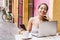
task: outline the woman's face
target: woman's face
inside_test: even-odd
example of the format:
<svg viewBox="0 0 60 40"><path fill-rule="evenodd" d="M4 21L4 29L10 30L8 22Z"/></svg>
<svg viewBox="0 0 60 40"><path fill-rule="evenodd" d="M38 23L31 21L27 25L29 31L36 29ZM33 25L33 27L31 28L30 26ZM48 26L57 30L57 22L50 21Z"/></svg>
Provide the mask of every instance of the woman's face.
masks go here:
<svg viewBox="0 0 60 40"><path fill-rule="evenodd" d="M38 10L39 14L39 16L43 16L47 14L47 6L43 4L43 5L40 6Z"/></svg>

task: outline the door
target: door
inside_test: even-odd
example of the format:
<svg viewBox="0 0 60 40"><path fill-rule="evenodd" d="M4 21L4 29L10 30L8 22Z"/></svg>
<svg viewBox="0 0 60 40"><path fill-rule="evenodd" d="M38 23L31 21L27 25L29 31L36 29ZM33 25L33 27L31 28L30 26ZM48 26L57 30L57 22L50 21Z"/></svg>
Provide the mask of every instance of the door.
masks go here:
<svg viewBox="0 0 60 40"><path fill-rule="evenodd" d="M23 0L18 0L18 26L19 28L21 23L22 25L23 13Z"/></svg>
<svg viewBox="0 0 60 40"><path fill-rule="evenodd" d="M28 0L28 20L29 18L34 16L34 0Z"/></svg>

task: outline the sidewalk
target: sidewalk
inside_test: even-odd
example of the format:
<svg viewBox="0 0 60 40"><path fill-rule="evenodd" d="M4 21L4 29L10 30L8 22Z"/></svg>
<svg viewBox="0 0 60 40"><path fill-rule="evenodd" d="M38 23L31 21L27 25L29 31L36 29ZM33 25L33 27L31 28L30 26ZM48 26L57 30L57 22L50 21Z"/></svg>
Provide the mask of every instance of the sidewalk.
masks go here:
<svg viewBox="0 0 60 40"><path fill-rule="evenodd" d="M18 34L18 28L14 25L16 24L12 23L11 23L4 22L0 23L0 40L15 40L14 35Z"/></svg>

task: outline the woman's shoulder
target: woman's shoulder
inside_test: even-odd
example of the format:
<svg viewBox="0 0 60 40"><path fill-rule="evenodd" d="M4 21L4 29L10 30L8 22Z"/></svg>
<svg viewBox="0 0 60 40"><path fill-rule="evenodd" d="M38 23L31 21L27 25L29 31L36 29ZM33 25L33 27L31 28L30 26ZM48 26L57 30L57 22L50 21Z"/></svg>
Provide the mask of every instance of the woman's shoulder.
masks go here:
<svg viewBox="0 0 60 40"><path fill-rule="evenodd" d="M30 17L29 20L29 22L32 22L33 21L33 17Z"/></svg>
<svg viewBox="0 0 60 40"><path fill-rule="evenodd" d="M33 16L32 18L31 16L29 20L33 20Z"/></svg>
<svg viewBox="0 0 60 40"><path fill-rule="evenodd" d="M38 17L32 17L28 20L34 20Z"/></svg>

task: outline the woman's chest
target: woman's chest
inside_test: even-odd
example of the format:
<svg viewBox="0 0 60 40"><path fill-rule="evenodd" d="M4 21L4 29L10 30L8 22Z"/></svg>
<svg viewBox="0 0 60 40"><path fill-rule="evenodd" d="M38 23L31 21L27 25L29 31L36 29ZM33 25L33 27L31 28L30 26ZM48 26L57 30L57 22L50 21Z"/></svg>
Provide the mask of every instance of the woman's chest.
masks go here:
<svg viewBox="0 0 60 40"><path fill-rule="evenodd" d="M40 21L37 19L35 21L34 19L32 25L35 25L33 26L38 27Z"/></svg>

